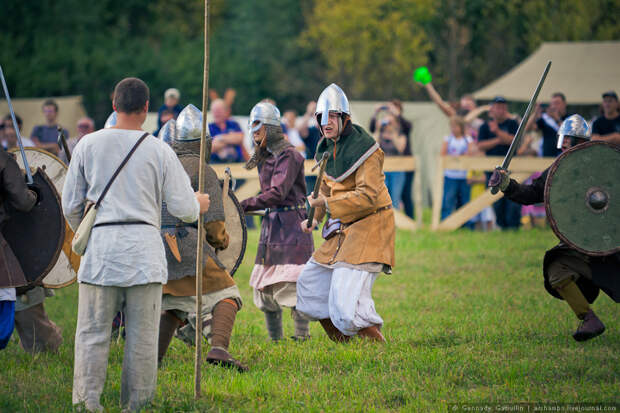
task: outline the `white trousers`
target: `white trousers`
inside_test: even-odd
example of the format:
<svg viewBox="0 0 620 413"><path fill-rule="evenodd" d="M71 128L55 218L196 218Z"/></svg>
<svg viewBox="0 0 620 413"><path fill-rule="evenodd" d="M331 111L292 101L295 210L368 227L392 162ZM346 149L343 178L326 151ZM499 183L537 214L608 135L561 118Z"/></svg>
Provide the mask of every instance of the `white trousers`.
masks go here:
<svg viewBox="0 0 620 413"><path fill-rule="evenodd" d="M157 376L157 358L159 327L162 297L162 284L154 283L129 287L111 287L80 283L79 290L78 316L75 340L75 358L73 392L73 404L85 403L87 409L101 410L100 398L105 382L109 350L112 321L118 311L123 310L126 318L125 323L126 334L121 381L121 405L132 410L138 409L152 400L156 386Z"/></svg>
<svg viewBox="0 0 620 413"><path fill-rule="evenodd" d="M373 284L379 274L345 267L330 269L309 261L305 266L297 282L297 310L313 320L330 318L335 327L339 329L345 335L354 335L361 329L375 325L382 325L383 321L376 311L371 294Z"/></svg>

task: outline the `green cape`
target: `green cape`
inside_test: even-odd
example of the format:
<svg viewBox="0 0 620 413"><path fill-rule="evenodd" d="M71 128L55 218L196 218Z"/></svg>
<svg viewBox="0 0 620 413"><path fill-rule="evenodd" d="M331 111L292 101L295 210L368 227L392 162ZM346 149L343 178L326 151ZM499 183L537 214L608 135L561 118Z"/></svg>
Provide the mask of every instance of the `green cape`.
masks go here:
<svg viewBox="0 0 620 413"><path fill-rule="evenodd" d="M318 143L315 156L315 160L320 160L325 152L329 153L325 173L328 178L337 182L341 182L349 176L369 157L379 148L379 144L360 126L352 124L344 128L343 133L337 141L323 137Z"/></svg>

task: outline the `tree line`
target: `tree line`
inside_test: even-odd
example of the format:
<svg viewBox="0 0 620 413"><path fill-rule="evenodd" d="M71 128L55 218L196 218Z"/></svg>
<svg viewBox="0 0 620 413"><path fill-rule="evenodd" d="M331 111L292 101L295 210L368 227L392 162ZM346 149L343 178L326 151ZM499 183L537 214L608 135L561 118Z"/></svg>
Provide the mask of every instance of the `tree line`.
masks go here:
<svg viewBox="0 0 620 413"><path fill-rule="evenodd" d="M309 99L316 98L324 86L332 82L342 84L351 99L426 99L425 93L410 79L414 67L425 65L431 70L437 90L451 99L475 90L501 75L526 57L544 41L611 40L620 39L620 28L615 19L620 13L620 4L615 0L349 0L302 0L238 1L211 0L210 87L222 94L227 87L238 90L233 113L247 113L255 102L265 97L274 98L282 109L294 108L301 111ZM139 76L151 86L152 108L161 105L165 88L176 87L182 91L182 103L200 103L202 90L202 72L203 0L40 0L36 2L4 0L0 15L3 21L0 39L0 62L8 79L10 92L16 97L56 96L82 94L87 110L100 126L110 111L110 95L116 82L124 76Z"/></svg>

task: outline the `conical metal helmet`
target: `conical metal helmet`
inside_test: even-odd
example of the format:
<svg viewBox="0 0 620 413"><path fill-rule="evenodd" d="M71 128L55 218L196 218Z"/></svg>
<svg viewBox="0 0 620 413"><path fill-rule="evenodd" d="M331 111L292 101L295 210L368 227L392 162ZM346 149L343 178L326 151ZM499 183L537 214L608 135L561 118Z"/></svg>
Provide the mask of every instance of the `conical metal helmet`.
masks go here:
<svg viewBox="0 0 620 413"><path fill-rule="evenodd" d="M334 83L333 83L326 87L318 98L316 107L315 116L318 122L322 126L327 125L329 112L344 113L348 115L351 115L348 99L342 89Z"/></svg>
<svg viewBox="0 0 620 413"><path fill-rule="evenodd" d="M558 134L557 148L561 150L563 143L565 136L579 138L588 141L591 139L591 130L588 124L583 117L577 114L574 114L565 119L558 129L557 136Z"/></svg>
<svg viewBox="0 0 620 413"><path fill-rule="evenodd" d="M195 106L193 104L189 104L181 111L176 121L176 135L175 140L180 141L192 141L201 139L202 118L202 112Z"/></svg>
<svg viewBox="0 0 620 413"><path fill-rule="evenodd" d="M114 111L108 117L104 125L104 128L110 128L116 125L117 123L117 113L118 112Z"/></svg>
<svg viewBox="0 0 620 413"><path fill-rule="evenodd" d="M176 139L176 123L175 119L170 119L163 125L159 133L158 137L163 141L169 144Z"/></svg>
<svg viewBox="0 0 620 413"><path fill-rule="evenodd" d="M277 107L270 103L266 102L260 102L255 105L251 111L248 122L248 128L250 131L250 133L254 133L261 128L263 124L278 126L282 125L281 124L280 119L280 112ZM258 124L253 126L254 122L258 122Z"/></svg>

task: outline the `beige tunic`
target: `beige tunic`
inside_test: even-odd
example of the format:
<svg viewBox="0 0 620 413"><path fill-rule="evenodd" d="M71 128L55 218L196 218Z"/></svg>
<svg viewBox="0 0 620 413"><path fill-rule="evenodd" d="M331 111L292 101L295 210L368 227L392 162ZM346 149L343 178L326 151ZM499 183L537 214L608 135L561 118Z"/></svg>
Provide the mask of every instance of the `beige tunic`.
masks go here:
<svg viewBox="0 0 620 413"><path fill-rule="evenodd" d="M326 197L331 218L339 219L346 225L343 233L324 242L318 250L313 255L314 260L320 264L332 264L338 262L344 262L350 264L380 263L391 266L395 266L395 227L393 209L387 209L376 212L378 209L390 206L392 202L385 184L385 177L383 171L384 154L379 148L358 167L356 171L341 182L337 182L324 178L321 187L321 192ZM319 223L323 218L326 212L325 207L317 209L316 216Z"/></svg>

